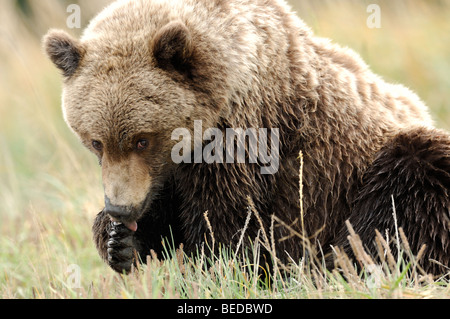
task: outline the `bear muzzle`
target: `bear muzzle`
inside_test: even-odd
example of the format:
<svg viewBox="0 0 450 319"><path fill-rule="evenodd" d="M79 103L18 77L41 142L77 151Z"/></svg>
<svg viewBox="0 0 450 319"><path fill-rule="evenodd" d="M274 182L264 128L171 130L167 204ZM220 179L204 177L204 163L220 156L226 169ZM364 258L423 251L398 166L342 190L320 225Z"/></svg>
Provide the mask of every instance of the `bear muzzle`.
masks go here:
<svg viewBox="0 0 450 319"><path fill-rule="evenodd" d="M132 207L128 206L117 206L112 204L109 198L105 195L105 205L104 212L110 216L113 222L121 223L129 229L133 231L137 231L137 224L136 220L134 216L136 215L135 211Z"/></svg>

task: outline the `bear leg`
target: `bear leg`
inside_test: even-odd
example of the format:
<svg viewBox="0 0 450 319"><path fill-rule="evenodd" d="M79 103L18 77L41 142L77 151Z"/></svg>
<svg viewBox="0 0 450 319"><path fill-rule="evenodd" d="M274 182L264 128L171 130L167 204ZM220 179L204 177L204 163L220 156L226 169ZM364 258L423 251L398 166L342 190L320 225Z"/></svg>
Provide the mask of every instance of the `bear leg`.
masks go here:
<svg viewBox="0 0 450 319"><path fill-rule="evenodd" d="M349 221L363 242L367 249L373 256L378 256L375 241L375 228L384 236L387 232L391 241L396 238L396 227L403 229L413 254L417 254L424 243L427 247L419 264L425 271L438 275L449 271L450 263L450 136L446 132L438 130L425 128L419 128L401 133L393 138L378 152L372 164L363 175L361 187L355 200ZM342 245L349 256L354 256L347 239L348 233L343 225L341 231L336 241L337 245ZM398 252L396 248L391 250L394 255ZM394 208L395 204L395 219L393 214Z"/></svg>

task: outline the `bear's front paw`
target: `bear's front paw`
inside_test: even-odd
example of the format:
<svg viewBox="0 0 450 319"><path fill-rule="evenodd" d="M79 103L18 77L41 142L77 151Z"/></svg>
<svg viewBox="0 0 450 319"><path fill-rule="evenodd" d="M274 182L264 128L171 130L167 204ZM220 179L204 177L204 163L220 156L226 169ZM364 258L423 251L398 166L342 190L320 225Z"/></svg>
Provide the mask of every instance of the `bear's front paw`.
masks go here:
<svg viewBox="0 0 450 319"><path fill-rule="evenodd" d="M126 227L121 223L111 222L111 230L109 234L109 239L107 243L108 263L111 268L120 273L124 273L128 274L131 270L132 265L135 260L136 253L135 249L134 240L134 232Z"/></svg>

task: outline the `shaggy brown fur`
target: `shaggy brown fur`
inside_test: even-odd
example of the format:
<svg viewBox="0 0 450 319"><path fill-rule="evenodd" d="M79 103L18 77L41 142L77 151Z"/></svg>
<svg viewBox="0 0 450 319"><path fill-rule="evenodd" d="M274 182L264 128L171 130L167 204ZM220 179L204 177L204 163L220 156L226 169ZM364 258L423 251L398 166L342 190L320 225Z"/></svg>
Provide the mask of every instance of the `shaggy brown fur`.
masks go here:
<svg viewBox="0 0 450 319"><path fill-rule="evenodd" d="M349 220L356 232L367 245L373 256L377 256L374 242L375 230L388 230L389 238L394 239L396 228L402 228L407 236L413 252L418 252L423 244L427 245L424 255L422 266L425 270L434 273L446 272L448 264L450 245L450 203L449 199L450 185L450 137L446 132L435 130L428 130L419 128L400 133L390 140L386 144L377 154L375 159L371 165L365 172L357 195L354 201L352 212ZM351 252L346 232L342 232L335 241L335 245L341 245ZM393 219L394 205L397 225ZM443 265L429 261L444 261ZM394 254L398 251L393 249Z"/></svg>
<svg viewBox="0 0 450 319"><path fill-rule="evenodd" d="M364 182L388 193L379 196L397 196L398 210L405 209L404 229L416 248L424 241L429 245L429 256L438 258L445 265L450 265L450 252L447 244L449 211L448 188L448 135L434 131L426 108L416 95L402 86L388 84L370 71L366 65L354 52L313 36L311 30L293 14L282 0L137 0L115 2L93 20L79 42L60 31L50 31L43 41L51 59L65 74L63 102L66 121L87 147L97 154L102 164L107 204L94 223L94 237L101 256L119 271L127 267L115 259L114 249L137 248L141 255L148 254L149 249L161 250L161 236L167 236L171 226L176 243L183 242L188 251L194 251L209 232L203 214L207 210L216 241L228 244L236 243L247 216L247 196L251 196L267 230L273 213L297 231L301 231L298 193L299 151L304 153L304 212L305 230L314 245L319 245L328 257L331 244L344 244L344 221L349 218L355 222L360 233L369 243L375 227L391 226L391 203L367 191ZM275 175L261 175L259 164L174 164L169 157L175 142L169 136L175 128L193 129L193 120L202 120L204 128L278 128L280 132L280 169ZM275 227L277 255L284 261L300 258L303 250L299 239L291 236L285 227ZM110 216L132 229L136 220L139 225L132 242L122 244L114 238L122 231L110 229ZM401 163L413 163L417 149L425 155L428 148L431 152L419 166L407 166L397 175L386 175L386 179L377 178L384 170L380 163L394 169ZM413 188L426 182L429 172L434 182L420 193L396 192L402 180ZM428 237L419 236L417 229L408 223L429 222ZM260 227L253 217L246 234L254 239ZM410 150L399 158L392 148L404 146ZM429 138L429 144L421 144L417 131ZM143 139L150 145L143 150L137 147ZM381 217L376 224L371 221L376 216Z"/></svg>

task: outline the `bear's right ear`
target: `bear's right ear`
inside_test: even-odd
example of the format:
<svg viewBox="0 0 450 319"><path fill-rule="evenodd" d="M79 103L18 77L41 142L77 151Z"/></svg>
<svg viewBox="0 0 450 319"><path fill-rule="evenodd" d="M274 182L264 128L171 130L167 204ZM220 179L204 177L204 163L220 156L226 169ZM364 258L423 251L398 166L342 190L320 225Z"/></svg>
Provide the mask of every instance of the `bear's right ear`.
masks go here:
<svg viewBox="0 0 450 319"><path fill-rule="evenodd" d="M51 30L43 37L43 45L47 54L51 60L63 73L64 77L70 77L75 73L85 52L82 46L78 41L62 30Z"/></svg>
<svg viewBox="0 0 450 319"><path fill-rule="evenodd" d="M158 67L168 70L175 70L183 74L190 74L193 66L193 53L194 51L191 34L185 24L180 21L173 21L161 28L157 33L150 44L150 48L157 63Z"/></svg>

